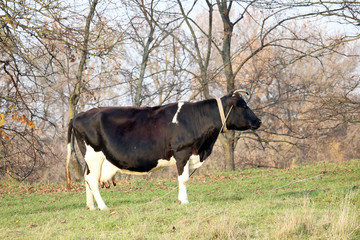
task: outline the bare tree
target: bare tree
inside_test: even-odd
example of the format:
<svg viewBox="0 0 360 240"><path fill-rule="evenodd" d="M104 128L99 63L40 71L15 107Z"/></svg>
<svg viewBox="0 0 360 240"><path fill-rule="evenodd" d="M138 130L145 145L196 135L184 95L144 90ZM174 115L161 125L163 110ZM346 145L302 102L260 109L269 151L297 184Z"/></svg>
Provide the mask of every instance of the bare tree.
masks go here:
<svg viewBox="0 0 360 240"><path fill-rule="evenodd" d="M110 34L104 34L109 28L104 21L98 21L89 35L90 21L87 25L78 13L73 12L71 7L62 2L53 1L49 3L36 1L7 1L0 3L1 8L0 12L1 36L0 44L1 54L2 67L6 67L7 74L2 68L3 74L1 83L7 84L1 91L1 110L6 116L6 125L1 127L6 133L5 138L1 139L4 153L4 159L11 165L4 167L2 173L11 173L16 170L16 165L24 173L18 174L20 180L30 176L35 168L41 169L52 161L57 162L55 158L61 158L58 148L54 147L62 137L62 130L68 122L64 116L68 116L67 105L67 95L73 95L68 100L74 104L70 115L73 115L79 102L79 94L84 94L83 99L94 92L89 83L90 76L84 76L84 71L87 67L87 74L91 75L93 71L86 64L90 50L93 56L105 56L112 48L111 44L117 43L118 39L114 37L108 42ZM16 136L21 138L35 150L26 155L33 159L34 165L30 167L31 160L23 159L29 163L29 168L21 168L23 163L15 164L16 157L10 151L19 151L12 148ZM18 122L29 122L28 127L23 129L19 126ZM78 57L82 61L75 67ZM31 174L25 174L26 169L30 170ZM49 159L43 159L48 153ZM97 1L94 1L92 6L96 6ZM20 144L26 149L26 144ZM105 38L106 44L101 43ZM73 80L78 83L73 85ZM65 88L67 83L69 89ZM35 126L36 130L30 127ZM80 173L82 168L78 168Z"/></svg>
<svg viewBox="0 0 360 240"><path fill-rule="evenodd" d="M3 73L1 79L4 84L0 93L1 102L0 108L6 121L1 127L4 138L1 138L2 149L1 148L4 165L1 169L1 173L6 174L20 180L25 180L35 171L33 170L43 164L43 157L49 150L46 144L41 142L37 134L38 130L34 130L40 122L45 122L50 125L54 126L39 109L39 105L35 102L40 99L43 88L38 82L44 79L48 81L51 77L47 67L50 64L42 56L44 48L39 47L38 37L51 31L46 25L54 19L50 18L66 8L56 0L51 3L38 2L34 3L27 1L1 1L0 4L0 47L1 51L0 55ZM14 146L23 146L19 150ZM61 14L59 14L57 19L61 19Z"/></svg>
<svg viewBox="0 0 360 240"><path fill-rule="evenodd" d="M143 105L146 99L152 99L152 95L157 95L159 91L164 92L165 84L161 90L156 88L160 86L155 77L163 72L169 72L168 63L159 57L161 52L169 48L169 42L167 42L168 36L181 26L171 13L173 6L171 3L166 3L166 11L161 9L165 6L159 1L143 1L133 0L127 2L126 7L127 20L129 23L127 34L129 43L127 53L130 60L127 65L134 65L130 71L125 72L127 78L133 93L133 105L138 106ZM148 67L151 60L157 65L158 72L150 73ZM173 88L170 87L168 92L171 92ZM142 60L137 62L137 58ZM152 66L152 71L156 69ZM169 86L173 84L166 84ZM166 56L165 51L164 56Z"/></svg>
<svg viewBox="0 0 360 240"><path fill-rule="evenodd" d="M86 23L84 31L83 41L83 45L81 51L81 57L80 61L76 75L76 81L74 89L72 93L69 98L70 114L70 119L72 119L76 113L76 108L79 101L81 92L82 84L82 77L86 62L87 57L89 52L88 47L90 32L90 28L91 22L94 16L96 7L98 3L98 0L92 0L89 13L86 19ZM66 163L66 176L67 188L69 189L71 188L70 183L71 183L69 166L70 162L68 160ZM72 161L77 173L82 176L81 164L77 161L72 160ZM74 136L72 142L72 146L74 146Z"/></svg>

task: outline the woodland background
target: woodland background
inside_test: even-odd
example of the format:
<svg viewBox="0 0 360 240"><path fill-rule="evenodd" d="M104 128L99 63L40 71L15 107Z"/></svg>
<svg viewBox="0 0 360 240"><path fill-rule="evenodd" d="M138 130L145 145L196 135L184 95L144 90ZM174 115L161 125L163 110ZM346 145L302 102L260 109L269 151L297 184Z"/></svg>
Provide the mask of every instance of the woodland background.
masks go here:
<svg viewBox="0 0 360 240"><path fill-rule="evenodd" d="M360 3L356 1L318 1L314 0L274 1L260 0L254 1L210 0L187 1L173 0L65 0L0 0L0 178L32 182L39 181L64 182L67 124L75 113L99 106L150 106L179 101L193 101L222 96L233 89L245 89L250 93L246 98L249 105L262 120L263 125L258 131L230 132L220 136L213 153L200 171L217 171L253 167L289 168L301 164L320 161L344 161L359 157L360 84ZM73 159L73 175L81 179L81 166Z"/></svg>

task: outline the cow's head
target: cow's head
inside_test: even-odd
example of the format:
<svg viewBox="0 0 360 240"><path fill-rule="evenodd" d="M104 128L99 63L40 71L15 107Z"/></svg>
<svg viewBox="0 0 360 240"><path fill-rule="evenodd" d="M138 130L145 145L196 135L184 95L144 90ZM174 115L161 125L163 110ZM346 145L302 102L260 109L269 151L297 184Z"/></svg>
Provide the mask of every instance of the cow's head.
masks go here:
<svg viewBox="0 0 360 240"><path fill-rule="evenodd" d="M239 93L244 91L235 90L230 94L224 97L225 103L225 115L232 109L226 122L227 128L233 130L243 130L254 129L252 130L258 129L261 125L261 121L247 105L245 101Z"/></svg>

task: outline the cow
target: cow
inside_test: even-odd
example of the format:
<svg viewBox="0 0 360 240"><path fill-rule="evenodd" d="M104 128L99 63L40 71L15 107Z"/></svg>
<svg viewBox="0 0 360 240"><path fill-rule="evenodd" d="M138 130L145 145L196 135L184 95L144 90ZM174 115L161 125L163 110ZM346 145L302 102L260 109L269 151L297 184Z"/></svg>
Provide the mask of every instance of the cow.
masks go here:
<svg viewBox="0 0 360 240"><path fill-rule="evenodd" d="M211 153L218 135L228 129L241 131L250 129L254 130L260 127L261 121L247 105L241 95L242 90L236 90L220 98L193 102L181 102L152 107L99 107L78 114L69 122L67 142L68 153L66 163L68 167L72 152L71 139L73 134L86 163L85 177L86 195L86 207L91 210L95 210L94 197L100 210L108 209L99 192L99 183L108 186L114 176L118 172L125 174L145 174L169 166L176 165L178 176L178 200L183 204L189 203L186 188L189 177L189 172L200 167ZM67 183L70 188L70 175L67 175Z"/></svg>

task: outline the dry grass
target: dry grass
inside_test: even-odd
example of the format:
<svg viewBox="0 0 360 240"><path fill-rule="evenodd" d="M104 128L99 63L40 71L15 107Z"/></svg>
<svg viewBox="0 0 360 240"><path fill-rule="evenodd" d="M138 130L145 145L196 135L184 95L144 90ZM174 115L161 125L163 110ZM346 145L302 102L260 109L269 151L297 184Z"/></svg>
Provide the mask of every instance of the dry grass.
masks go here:
<svg viewBox="0 0 360 240"><path fill-rule="evenodd" d="M325 211L320 211L311 203L311 199L307 197L302 199L302 203L296 206L292 209L290 208L276 219L274 231L272 233L273 239L331 239L335 240L346 239L351 239L352 234L360 228L358 216L359 208L351 202L355 195L351 192L342 200L337 208Z"/></svg>
<svg viewBox="0 0 360 240"><path fill-rule="evenodd" d="M329 239L350 239L353 232L359 229L360 225L357 215L359 208L352 203L351 199L353 194L348 194L342 201L338 212L329 216L328 224L330 224L329 233Z"/></svg>

